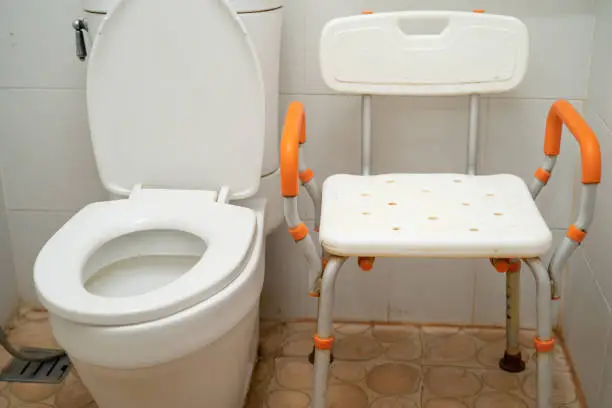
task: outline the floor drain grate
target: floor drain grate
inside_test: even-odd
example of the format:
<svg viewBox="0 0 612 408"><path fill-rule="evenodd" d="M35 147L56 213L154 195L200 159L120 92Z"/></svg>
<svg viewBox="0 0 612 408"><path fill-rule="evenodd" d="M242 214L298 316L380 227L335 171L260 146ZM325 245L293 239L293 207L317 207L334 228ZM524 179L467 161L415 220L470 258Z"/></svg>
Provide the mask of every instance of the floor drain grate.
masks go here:
<svg viewBox="0 0 612 408"><path fill-rule="evenodd" d="M40 362L30 362L15 358L4 368L0 374L0 381L12 382L35 383L61 383L68 373L72 364L66 354L48 361ZM34 348L27 348L20 350L24 353L36 357L41 357L50 356L56 354L59 350Z"/></svg>

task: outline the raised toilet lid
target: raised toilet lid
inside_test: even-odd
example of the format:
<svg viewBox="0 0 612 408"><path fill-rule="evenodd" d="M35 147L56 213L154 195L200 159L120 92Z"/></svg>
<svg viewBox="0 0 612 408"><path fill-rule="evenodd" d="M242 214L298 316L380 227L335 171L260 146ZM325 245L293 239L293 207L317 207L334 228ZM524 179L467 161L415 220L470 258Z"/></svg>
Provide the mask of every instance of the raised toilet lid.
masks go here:
<svg viewBox="0 0 612 408"><path fill-rule="evenodd" d="M225 0L121 0L103 23L89 56L87 86L88 114L94 150L100 176L106 188L112 192L127 195L137 185L181 189L217 190L222 186L230 187L230 198L243 198L253 195L258 189L263 156L265 132L265 106L263 81L253 47L243 25Z"/></svg>
<svg viewBox="0 0 612 408"><path fill-rule="evenodd" d="M241 273L244 261L250 253L256 230L256 215L251 209L212 202L204 204L200 201L187 200L169 205L155 200L143 200L135 201L130 199L90 204L74 216L50 239L40 252L34 267L34 278L41 302L51 312L74 322L95 325L127 325L159 319L171 315L212 297L228 285ZM207 247L202 257L191 270L166 285L139 295L123 297L109 297L92 294L85 287L84 266L91 256L104 244L115 238L137 231L160 230L164 229L188 232L202 239Z"/></svg>

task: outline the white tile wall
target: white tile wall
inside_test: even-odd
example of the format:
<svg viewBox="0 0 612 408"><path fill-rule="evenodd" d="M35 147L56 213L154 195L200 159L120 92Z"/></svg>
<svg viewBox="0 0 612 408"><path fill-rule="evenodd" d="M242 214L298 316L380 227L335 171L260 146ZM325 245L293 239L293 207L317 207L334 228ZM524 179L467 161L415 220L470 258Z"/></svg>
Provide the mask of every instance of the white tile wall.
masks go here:
<svg viewBox="0 0 612 408"><path fill-rule="evenodd" d="M304 150L320 181L334 173L359 171L360 97L332 95L319 78L317 53L320 28L331 18L373 10L446 9L469 10L482 7L489 12L515 15L523 19L531 31L532 45L530 70L524 84L514 92L495 99L484 99L481 130L483 135L483 171L507 171L529 178L541 160L542 131L547 105L556 97L584 100L586 93L595 0L517 0L512 2L497 0L356 0L291 0L286 3L281 62L281 112L290 100L297 99L306 104L309 140ZM0 128L0 162L18 279L24 298L35 300L31 277L33 260L42 244L75 211L87 203L107 197L98 180L88 136L83 99L85 65L74 58L74 38L70 22L81 15L80 0L4 0L0 2ZM472 323L492 322L495 314L481 315L476 305L495 306L481 294L499 293L503 303L503 282L480 278L487 273L470 262L381 261L372 273L359 272L353 262L341 273L336 311L339 317L349 319L399 320ZM374 165L376 171L462 171L465 165L465 145L467 121L467 98L379 98L374 100ZM267 251L267 273L262 302L263 313L272 317L306 317L314 314L314 303L306 294L309 282L290 238L280 229L269 239ZM564 179L571 179L573 147L566 142L564 158L542 200L542 208L552 227L566 227L571 209L571 189ZM314 213L308 205L303 205L302 216L311 222Z"/></svg>
<svg viewBox="0 0 612 408"><path fill-rule="evenodd" d="M548 16L527 14L523 19L529 30L531 51L528 72L523 83L507 96L522 98L551 98L582 99L586 98L590 64L591 43L593 35L594 19L592 12L574 11L570 10L565 13L561 12ZM574 2L579 7L579 3L586 4L587 2ZM558 69L561 65L565 69Z"/></svg>
<svg viewBox="0 0 612 408"><path fill-rule="evenodd" d="M606 347L606 353L607 357L605 361L604 366L603 376L601 382L601 386L599 404L598 406L604 407L608 407L612 406L612 358L610 358L610 353L612 353L612 335L608 335L608 341Z"/></svg>
<svg viewBox="0 0 612 408"><path fill-rule="evenodd" d="M605 299L588 262L582 251L578 250L576 254L570 259L570 271L564 295L563 312L563 331L565 340L589 406L595 408L603 408L609 406L599 404L603 370L605 362L606 349L612 326L612 311L608 303Z"/></svg>
<svg viewBox="0 0 612 408"><path fill-rule="evenodd" d="M2 0L0 4L0 26L2 30L0 36L0 87L19 88L84 88L85 64L79 62L75 56L75 47L74 32L71 25L72 21L83 16L80 0Z"/></svg>
<svg viewBox="0 0 612 408"><path fill-rule="evenodd" d="M610 273L610 257L609 244L610 234L612 227L612 212L608 209L612 208L612 179L608 176L609 172L609 166L612 160L612 130L606 126L601 117L597 114L592 114L589 112L588 118L599 138L602 153L603 169L603 178L599 188L596 206L596 217L594 222L585 241L584 250L598 282L601 286L604 294L609 301L612 301L612 277Z"/></svg>
<svg viewBox="0 0 612 408"><path fill-rule="evenodd" d="M7 222L6 209L5 210L1 184L0 182L0 326L4 326L12 316L18 305L19 299L13 261L12 250Z"/></svg>
<svg viewBox="0 0 612 408"><path fill-rule="evenodd" d="M612 77L610 74L612 67L612 52L610 52L610 38L612 38L612 2L604 0L597 0L598 6L596 12L597 22L595 32L592 56L591 77L589 91L588 107L595 113L601 116L607 127L612 129Z"/></svg>
<svg viewBox="0 0 612 408"><path fill-rule="evenodd" d="M348 320L371 321L383 321L388 320L390 304L390 283L389 278L380 265L386 260L377 260L374 269L369 272L364 272L358 267L356 259L352 258L347 260L341 271L336 283L336 294L334 310L334 316L339 319Z"/></svg>
<svg viewBox="0 0 612 408"><path fill-rule="evenodd" d="M37 254L46 242L74 213L72 212L53 212L10 210L8 212L8 222L13 248L13 254L18 287L19 287L21 297L27 302L34 303L38 302L33 282L33 267Z"/></svg>
<svg viewBox="0 0 612 408"><path fill-rule="evenodd" d="M609 384L612 378L612 331L604 331L612 329L612 316L610 312L610 303L612 299L612 279L609 266L611 261L609 245L612 220L609 209L612 204L612 184L609 178L606 164L612 160L612 131L607 127L599 113L605 114L610 105L599 105L599 102L589 100L587 104L587 118L598 136L602 148L603 176L598 193L595 221L591 227L579 254L575 255L570 267L563 308L564 319L563 332L568 340L567 345L575 365L590 406L597 407L606 407L612 405L612 389Z"/></svg>
<svg viewBox="0 0 612 408"><path fill-rule="evenodd" d="M100 182L94 160L88 128L85 104L85 92L81 90L16 90L0 89L0 159L7 209L68 211L77 210L89 202L106 199L107 195Z"/></svg>
<svg viewBox="0 0 612 408"><path fill-rule="evenodd" d="M458 173L465 172L467 160L466 153L469 106L469 97L438 98L373 97L373 133L374 137L373 160L373 170L378 173L419 172L435 172ZM482 111L486 113L486 99L482 104ZM359 140L360 132L355 135Z"/></svg>
<svg viewBox="0 0 612 408"><path fill-rule="evenodd" d="M389 312L386 320L433 323L468 324L472 322L475 272L473 260L463 260L395 259L380 261L381 266L375 268L373 273L384 279L384 274L388 274L389 284L389 293L381 292L380 295L389 299ZM504 313L502 308L499 313Z"/></svg>
<svg viewBox="0 0 612 408"><path fill-rule="evenodd" d="M563 331L567 340L567 345L590 406L595 408L612 406L612 317L610 307L612 299L612 277L610 273L611 256L609 243L612 229L612 216L609 211L612 206L612 185L609 168L612 156L612 78L609 73L612 68L612 50L609 43L612 32L612 2L605 0L597 0L596 25L592 53L591 72L588 97L585 103L586 118L598 136L602 151L603 173L602 182L599 187L595 220L579 253L574 256L571 262L563 307Z"/></svg>

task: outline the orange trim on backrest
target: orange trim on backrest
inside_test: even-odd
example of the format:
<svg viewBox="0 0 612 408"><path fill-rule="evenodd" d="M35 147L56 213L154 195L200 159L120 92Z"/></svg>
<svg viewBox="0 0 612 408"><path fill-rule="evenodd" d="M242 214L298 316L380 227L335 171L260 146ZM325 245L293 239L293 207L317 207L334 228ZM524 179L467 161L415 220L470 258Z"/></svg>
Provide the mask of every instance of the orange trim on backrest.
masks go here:
<svg viewBox="0 0 612 408"><path fill-rule="evenodd" d="M280 160L281 192L284 197L296 197L299 192L299 185L298 181L299 173L298 165L299 161L299 145L305 142L306 138L305 133L305 114L303 106L300 102L292 102L288 108L282 133L280 148Z"/></svg>
<svg viewBox="0 0 612 408"><path fill-rule="evenodd" d="M557 156L560 152L561 138L563 124L567 127L579 143L581 153L582 171L582 183L587 184L596 184L600 182L601 178L601 156L600 147L596 135L583 118L570 103L565 100L558 100L552 106L549 112L546 124L544 151L546 155Z"/></svg>

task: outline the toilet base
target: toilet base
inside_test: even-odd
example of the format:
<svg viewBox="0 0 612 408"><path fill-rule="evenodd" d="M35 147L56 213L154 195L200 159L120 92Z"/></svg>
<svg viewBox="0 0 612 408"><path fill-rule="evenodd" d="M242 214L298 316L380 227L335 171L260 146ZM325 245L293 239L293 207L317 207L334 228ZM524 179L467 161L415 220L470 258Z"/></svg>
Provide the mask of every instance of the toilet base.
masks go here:
<svg viewBox="0 0 612 408"><path fill-rule="evenodd" d="M193 408L239 408L243 406L250 379L251 372L256 361L256 350L259 312L258 314L258 301L255 306L234 328L206 347L178 360L151 367L132 369L112 369L98 366L72 359L74 365L81 379L91 393L99 408L166 408L170 407ZM207 330L204 326L193 330Z"/></svg>

